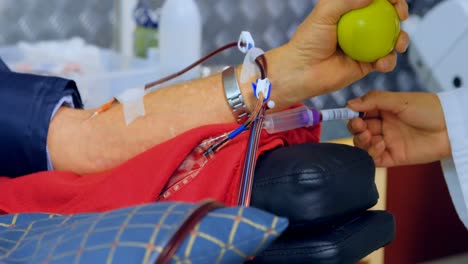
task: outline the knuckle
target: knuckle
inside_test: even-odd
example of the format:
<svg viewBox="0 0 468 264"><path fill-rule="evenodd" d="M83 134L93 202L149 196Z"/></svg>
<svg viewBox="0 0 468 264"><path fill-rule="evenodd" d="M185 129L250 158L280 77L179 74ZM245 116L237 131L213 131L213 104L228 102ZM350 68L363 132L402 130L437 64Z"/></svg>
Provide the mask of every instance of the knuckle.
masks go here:
<svg viewBox="0 0 468 264"><path fill-rule="evenodd" d="M365 101L366 100L372 100L377 98L381 96L384 92L380 90L373 90L367 93L367 94L363 96L363 100Z"/></svg>
<svg viewBox="0 0 468 264"><path fill-rule="evenodd" d="M347 127L350 132L354 134L356 131L356 122L354 120L350 120L348 123Z"/></svg>

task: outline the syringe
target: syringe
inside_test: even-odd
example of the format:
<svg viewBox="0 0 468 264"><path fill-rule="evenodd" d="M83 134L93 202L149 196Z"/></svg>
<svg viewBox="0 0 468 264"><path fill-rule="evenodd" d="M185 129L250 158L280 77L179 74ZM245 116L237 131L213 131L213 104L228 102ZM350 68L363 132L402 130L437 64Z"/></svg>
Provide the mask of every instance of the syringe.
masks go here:
<svg viewBox="0 0 468 264"><path fill-rule="evenodd" d="M266 115L263 125L265 130L271 134L289 130L301 127L311 126L323 121L340 120L347 120L358 117L364 117L364 112L356 112L348 108L342 108L322 110L313 109L306 106L301 106L293 109Z"/></svg>

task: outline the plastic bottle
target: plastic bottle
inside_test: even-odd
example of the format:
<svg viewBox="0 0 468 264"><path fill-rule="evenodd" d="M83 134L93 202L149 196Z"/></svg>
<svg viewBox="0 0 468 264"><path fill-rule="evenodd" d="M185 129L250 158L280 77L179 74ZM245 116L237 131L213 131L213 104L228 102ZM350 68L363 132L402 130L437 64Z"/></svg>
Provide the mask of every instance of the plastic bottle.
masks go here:
<svg viewBox="0 0 468 264"><path fill-rule="evenodd" d="M136 24L134 35L134 48L135 54L139 57L146 58L150 49L155 50L153 49L158 48L159 41L158 30L159 25L158 23L159 17L158 10L152 7L151 3L147 0L139 0L137 5L133 13Z"/></svg>
<svg viewBox="0 0 468 264"><path fill-rule="evenodd" d="M174 73L179 71L201 58L202 25L200 12L194 0L166 0L161 10L160 29L160 52L161 72L163 76ZM197 67L180 77L175 81L189 80L200 76L200 68Z"/></svg>

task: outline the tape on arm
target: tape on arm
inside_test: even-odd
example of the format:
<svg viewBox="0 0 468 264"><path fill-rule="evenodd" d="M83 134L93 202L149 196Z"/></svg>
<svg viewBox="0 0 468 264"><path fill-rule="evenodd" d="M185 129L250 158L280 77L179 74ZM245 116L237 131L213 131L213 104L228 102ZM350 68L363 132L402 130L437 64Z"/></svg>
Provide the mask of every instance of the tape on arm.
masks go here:
<svg viewBox="0 0 468 264"><path fill-rule="evenodd" d="M240 83L244 83L250 80L252 77L257 76L260 74L259 70L255 64L255 60L260 56L264 54L264 52L262 49L254 47L249 50L246 55L243 63L240 78Z"/></svg>
<svg viewBox="0 0 468 264"><path fill-rule="evenodd" d="M142 87L138 87L127 89L115 97L123 106L124 115L125 117L125 121L127 126L137 118L137 117L145 115L144 103L143 99L145 94L145 90L144 86L140 86Z"/></svg>

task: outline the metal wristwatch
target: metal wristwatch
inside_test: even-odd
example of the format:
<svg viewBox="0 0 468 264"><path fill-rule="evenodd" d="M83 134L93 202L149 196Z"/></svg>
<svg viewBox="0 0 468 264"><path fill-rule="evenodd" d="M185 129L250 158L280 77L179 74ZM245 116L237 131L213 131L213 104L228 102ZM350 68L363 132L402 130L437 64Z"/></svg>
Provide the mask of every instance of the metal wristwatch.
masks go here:
<svg viewBox="0 0 468 264"><path fill-rule="evenodd" d="M235 68L236 67L230 66L222 72L222 77L225 94L227 101L230 106L235 117L238 123L244 123L248 119L249 115L248 110L246 106L238 84Z"/></svg>

